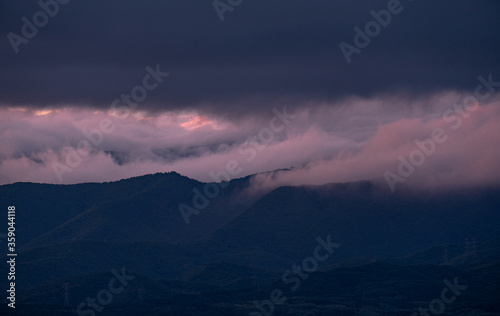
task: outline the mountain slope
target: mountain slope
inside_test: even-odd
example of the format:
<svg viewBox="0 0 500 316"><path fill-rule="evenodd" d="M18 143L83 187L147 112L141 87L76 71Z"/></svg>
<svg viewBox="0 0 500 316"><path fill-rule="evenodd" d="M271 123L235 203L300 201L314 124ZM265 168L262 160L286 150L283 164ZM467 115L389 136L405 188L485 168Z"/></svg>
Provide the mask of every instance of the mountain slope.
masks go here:
<svg viewBox="0 0 500 316"><path fill-rule="evenodd" d="M207 207L201 210L199 215L193 215L190 225L186 224L179 210L179 204L183 203L192 207L194 189L202 192L206 184L173 173L149 175L108 183L89 183L74 185L57 185L22 183L0 186L0 204L16 206L18 238L17 243L18 247L33 248L52 244L82 240L123 241L144 241L149 240L171 242L185 242L197 239L216 229L237 215L251 203L251 199L239 198L242 192L248 185L248 178L234 180L214 198L210 200Z"/></svg>
<svg viewBox="0 0 500 316"><path fill-rule="evenodd" d="M342 258L365 257L388 257L401 256L417 250L446 243L462 243L464 239L474 237L479 241L492 239L500 235L497 228L500 223L500 190L496 188L469 190L422 195L407 193L390 195L368 182L302 187L281 187L269 193L232 221L212 234L205 240L206 244L238 249L257 249L274 253L284 257L300 259L310 255L317 245L316 237L325 238L331 234L331 240L342 244L337 253Z"/></svg>

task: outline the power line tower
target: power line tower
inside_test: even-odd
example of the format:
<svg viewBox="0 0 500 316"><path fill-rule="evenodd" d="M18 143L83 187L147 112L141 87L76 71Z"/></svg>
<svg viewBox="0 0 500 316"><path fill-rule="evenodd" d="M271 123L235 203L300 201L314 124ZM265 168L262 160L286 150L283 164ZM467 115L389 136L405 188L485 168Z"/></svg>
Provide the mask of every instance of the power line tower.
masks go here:
<svg viewBox="0 0 500 316"><path fill-rule="evenodd" d="M138 291L138 297L139 301L143 301L145 298L145 289L141 288L139 288Z"/></svg>
<svg viewBox="0 0 500 316"><path fill-rule="evenodd" d="M257 291L258 292L260 292L260 283L258 277L257 278L256 263L255 258L253 258L251 262L251 266L253 270L251 280L252 278L252 284Z"/></svg>
<svg viewBox="0 0 500 316"><path fill-rule="evenodd" d="M443 265L449 265L448 254L448 249L447 245L444 246L443 261Z"/></svg>
<svg viewBox="0 0 500 316"><path fill-rule="evenodd" d="M465 251L467 256L471 255L475 257L477 253L476 248L476 240L477 239L473 238L469 241L469 239L467 238L465 238Z"/></svg>
<svg viewBox="0 0 500 316"><path fill-rule="evenodd" d="M70 288L69 290L70 283L66 282L63 285L63 292L64 306L68 307L69 305L70 307Z"/></svg>
<svg viewBox="0 0 500 316"><path fill-rule="evenodd" d="M183 276L181 280L182 284L182 294L186 294L186 284L188 279L187 272L187 267L189 266L188 264L184 264L183 267Z"/></svg>
<svg viewBox="0 0 500 316"><path fill-rule="evenodd" d="M174 301L173 296L173 282L171 279L170 284L170 292L171 304L172 306Z"/></svg>
<svg viewBox="0 0 500 316"><path fill-rule="evenodd" d="M49 284L50 284L51 300L52 304L55 305L57 304L57 298L56 300L57 293L57 289L55 279L53 275L51 275L51 280Z"/></svg>
<svg viewBox="0 0 500 316"><path fill-rule="evenodd" d="M362 301L365 302L366 294L365 286L365 282L363 281L361 282L362 290Z"/></svg>
<svg viewBox="0 0 500 316"><path fill-rule="evenodd" d="M472 238L471 245L471 255L474 257L476 257L477 252L476 249L476 239L474 238Z"/></svg>

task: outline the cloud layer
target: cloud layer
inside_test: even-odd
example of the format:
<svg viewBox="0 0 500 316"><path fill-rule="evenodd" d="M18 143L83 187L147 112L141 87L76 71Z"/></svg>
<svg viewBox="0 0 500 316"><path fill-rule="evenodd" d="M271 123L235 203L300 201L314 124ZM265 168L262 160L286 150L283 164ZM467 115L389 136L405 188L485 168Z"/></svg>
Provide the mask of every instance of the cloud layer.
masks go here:
<svg viewBox="0 0 500 316"><path fill-rule="evenodd" d="M23 17L31 21L35 13L41 10L37 2L2 2L0 13L2 36L0 43L0 58L3 62L0 74L0 104L34 108L76 106L88 106L99 109L107 109L113 100L123 93L127 93L140 82L145 73L145 67L160 64L162 70L172 73L167 81L151 93L141 105L143 110L160 111L198 110L203 113L236 118L243 115L266 115L274 107L270 104L287 96L291 107L301 104L303 99L330 103L351 95L368 97L382 93L404 92L417 95L450 89L460 91L469 89L478 74L499 73L500 67L500 26L498 19L500 4L494 0L464 1L400 1L401 13L392 16L389 24L381 30L359 54L352 55L352 62L348 65L339 45L343 42L354 45L355 27L362 29L374 18L370 11L387 10L389 0L340 1L262 0L244 1L232 11L226 12L222 24L211 1L91 1L72 1L59 7L58 13L27 43L19 44L19 52L15 54L7 34L22 35Z"/></svg>
<svg viewBox="0 0 500 316"><path fill-rule="evenodd" d="M260 174L254 178L254 183L263 189L284 185L317 184L335 182L369 180L385 183L384 173L388 170L398 175L399 155L408 160L412 152L419 149L414 140L422 141L432 137L433 130L442 128L447 140L438 144L422 165L416 167L412 175L394 185L398 188L493 184L500 181L500 147L495 145L500 143L500 103L495 95L460 116L453 106L457 104L462 111L465 94L449 91L411 100L392 96L383 96L368 99L353 97L336 104L304 104L292 113L283 104L268 113L266 118L251 118L234 122L193 112L174 112L151 116L144 112L132 112L126 116L118 116L118 112L68 108L40 111L18 108L2 109L0 115L0 184L24 181L59 183L75 183L93 181L108 181L150 173L174 171L202 181L215 181L210 172L217 174L226 169L229 162L236 162L238 171L233 178L279 169L290 169L271 173ZM101 129L103 121L114 128Z"/></svg>
<svg viewBox="0 0 500 316"><path fill-rule="evenodd" d="M235 5L221 17L211 1L96 1L41 0L32 2L0 1L0 60L0 184L22 181L57 183L75 183L87 181L107 181L162 171L175 171L203 181L213 181L211 174L231 167L237 177L278 169L288 169L255 177L254 183L263 189L285 184L315 184L366 179L385 183L390 173L392 188L489 184L500 178L494 162L498 160L498 96L492 95L481 99L480 109L471 112L463 108L464 97L475 93L478 77L492 74L495 82L482 90L483 95L497 90L500 71L500 2L492 0L465 1L395 0L330 1L280 0L231 1ZM430 137L440 128L447 141L437 144L421 164L402 172L401 161L415 161L418 157L416 140L423 141ZM342 50L347 44L355 51L348 56Z"/></svg>

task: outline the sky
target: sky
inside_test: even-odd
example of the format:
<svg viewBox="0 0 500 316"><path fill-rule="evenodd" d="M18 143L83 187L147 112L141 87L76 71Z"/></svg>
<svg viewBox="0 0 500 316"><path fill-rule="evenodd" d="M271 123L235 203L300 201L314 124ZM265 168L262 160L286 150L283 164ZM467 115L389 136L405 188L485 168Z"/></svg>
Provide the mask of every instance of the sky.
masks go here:
<svg viewBox="0 0 500 316"><path fill-rule="evenodd" d="M270 188L282 185L317 184L364 180L379 182L393 191L405 188L426 188L489 185L500 183L500 19L500 5L497 1L405 0L398 1L254 0L90 1L43 0L39 1L0 1L0 185L23 181L64 184L111 181L150 173L174 171L201 181L216 181L256 174L251 180L257 187Z"/></svg>

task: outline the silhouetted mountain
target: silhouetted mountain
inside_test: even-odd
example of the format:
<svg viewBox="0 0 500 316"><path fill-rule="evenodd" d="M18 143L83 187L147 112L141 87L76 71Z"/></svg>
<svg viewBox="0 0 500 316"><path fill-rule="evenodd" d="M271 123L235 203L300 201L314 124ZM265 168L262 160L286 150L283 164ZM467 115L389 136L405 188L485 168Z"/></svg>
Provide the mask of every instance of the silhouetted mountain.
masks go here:
<svg viewBox="0 0 500 316"><path fill-rule="evenodd" d="M500 189L491 187L430 193L403 191L392 194L370 182L342 183L317 186L281 187L267 193L251 187L250 176L220 184L205 184L174 173L142 176L110 183L90 183L74 185L54 185L23 183L0 186L0 204L16 206L17 277L18 301L25 315L67 315L83 300L106 287L114 270L125 269L134 276L134 282L100 313L106 315L245 315L256 310L255 302L266 300L275 288L281 289L288 298L285 303L274 306L276 314L303 315L407 315L439 296L445 278L465 280L471 290L446 311L455 314L493 315L500 310L495 300L499 293L500 243L498 227L500 220ZM282 275L314 257L317 246L325 247L318 240L341 245L305 277L296 291L283 282ZM219 193L206 199L207 205L186 223L179 209L180 203L193 207L193 197L208 186L221 188ZM71 303L65 307L61 298L62 287L71 289ZM0 265L0 274L7 275L8 265ZM0 286L8 286L5 277ZM257 191L263 195L249 195Z"/></svg>
<svg viewBox="0 0 500 316"><path fill-rule="evenodd" d="M246 178L231 181L227 188L221 189L219 195L208 203L207 207L201 210L199 215L194 216L190 224L186 226L178 205L184 203L188 205L193 202L194 190L204 191L204 183L173 173L149 175L108 183L89 183L74 185L58 185L23 183L0 186L0 202L4 205L16 205L18 224L16 228L19 232L18 247L31 248L58 243L82 240L117 241L150 241L185 242L197 239L216 229L235 216L250 204L250 199L238 198L242 190L249 185Z"/></svg>
<svg viewBox="0 0 500 316"><path fill-rule="evenodd" d="M331 235L332 240L342 245L337 254L339 258L374 257L389 257L402 256L420 249L445 243L463 243L465 238L473 237L479 240L489 240L497 237L500 220L500 189L485 189L420 195L411 193L389 194L368 182L352 183L302 187L281 187L269 193L232 221L209 236L206 241L207 245L214 245L243 250L257 250L270 252L282 257L299 259L312 252L316 244L316 237L324 237Z"/></svg>

